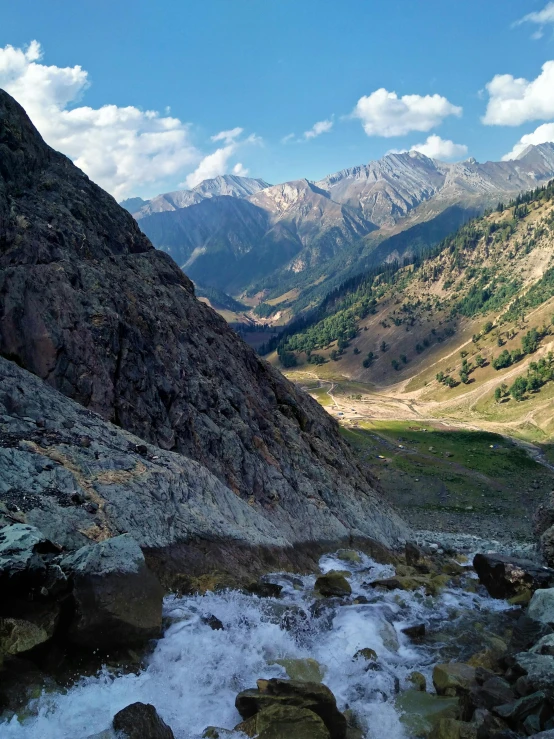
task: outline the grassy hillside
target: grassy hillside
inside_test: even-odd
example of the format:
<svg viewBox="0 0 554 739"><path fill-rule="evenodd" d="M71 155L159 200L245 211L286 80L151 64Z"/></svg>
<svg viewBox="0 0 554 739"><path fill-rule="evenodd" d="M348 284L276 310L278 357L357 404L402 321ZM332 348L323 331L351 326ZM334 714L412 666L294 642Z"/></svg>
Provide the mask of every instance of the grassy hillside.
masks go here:
<svg viewBox="0 0 554 739"><path fill-rule="evenodd" d="M554 325L554 183L541 188L466 224L430 253L411 264L393 265L378 269L340 288L324 302L317 321L282 336L277 347L280 364L295 372L309 370L316 377L358 382L375 404L388 396L417 405L428 417L458 419L495 431L503 429L536 442L554 437Z"/></svg>

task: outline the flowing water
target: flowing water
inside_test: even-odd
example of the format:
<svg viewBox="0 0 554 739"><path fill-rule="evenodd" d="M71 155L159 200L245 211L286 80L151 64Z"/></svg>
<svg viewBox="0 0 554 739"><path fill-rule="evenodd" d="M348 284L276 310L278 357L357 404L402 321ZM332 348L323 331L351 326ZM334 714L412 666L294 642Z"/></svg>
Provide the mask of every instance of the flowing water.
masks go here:
<svg viewBox="0 0 554 739"><path fill-rule="evenodd" d="M320 600L313 594L314 576L275 575L267 579L284 586L280 599L262 598L235 591L186 597L167 597L163 610L169 626L148 659L147 666L138 674L116 674L107 670L83 679L64 692L47 693L30 703L25 716L0 722L1 739L82 739L109 728L114 714L134 701L152 703L179 739L197 739L208 725L231 728L241 720L233 705L237 692L255 686L257 678L286 677L285 669L274 660L311 658L317 661L324 672L323 682L335 693L340 710L351 708L370 739L402 739L408 735L393 702L398 691L410 687L406 677L416 669L430 679L433 665L445 656L460 659L463 647L456 634L468 633L486 619L498 617L506 604L458 588L448 589L435 599L418 592L377 592L368 585L371 581L395 574L392 566L379 564L362 554L360 563L350 563L325 555L319 564L323 573L332 569L349 570L353 596L365 596L370 603L346 605ZM435 640L427 638L423 644L415 645L401 632L403 627L425 622L429 634L440 632ZM369 669L365 659L352 659L356 651L367 647L376 651L381 669ZM218 617L225 629L214 630L205 622L208 616Z"/></svg>

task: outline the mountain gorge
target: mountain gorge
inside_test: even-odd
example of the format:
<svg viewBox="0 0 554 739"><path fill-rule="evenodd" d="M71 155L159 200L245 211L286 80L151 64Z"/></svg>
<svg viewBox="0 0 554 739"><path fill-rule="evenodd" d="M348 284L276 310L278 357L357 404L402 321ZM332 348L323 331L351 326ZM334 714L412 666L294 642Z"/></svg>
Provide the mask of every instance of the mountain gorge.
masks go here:
<svg viewBox="0 0 554 739"><path fill-rule="evenodd" d="M404 524L374 489L372 477L358 464L338 434L337 425L318 405L257 356L216 313L196 299L192 283L167 254L153 248L132 217L67 159L46 145L22 109L10 96L0 91L0 355L20 367L7 374L7 387L1 396L3 432L0 460L3 480L18 479L13 503L18 521L41 520L47 535L66 545L101 539L130 529L122 520L123 510L138 521L150 504L162 515L164 534L150 538L148 544L177 569L198 550L224 569L231 552L257 539L255 529L273 532L264 543L285 558L294 542L306 547L357 535L392 544L405 530ZM201 469L206 485L185 487L181 499L158 479L164 465L157 460L165 460L166 468ZM32 470L42 454L51 455L47 474L37 477ZM114 504L112 486L123 487L126 505ZM156 474L137 455L137 448L158 467ZM193 524L192 510L200 510L203 533ZM149 501L131 492L138 479ZM7 522L13 514L2 500L0 514ZM119 451L103 456L111 436ZM42 397L30 372L47 385ZM63 509L76 504L79 516L67 516ZM93 462L77 459L81 446ZM66 416L68 434L58 433ZM98 458L106 463L101 472L95 464ZM74 405L81 405L81 421ZM231 513L225 501L234 501ZM75 437L69 430L82 428Z"/></svg>
<svg viewBox="0 0 554 739"><path fill-rule="evenodd" d="M201 186L214 196L199 202L195 191L158 196L135 213L141 228L158 248L169 252L196 282L237 296L249 297L251 306L270 299L272 307L264 305L263 318L271 320L276 313L281 322L315 304L344 281L380 263L411 256L432 246L473 216L503 200L548 181L554 174L554 143L528 147L515 161L479 163L474 159L452 164L433 160L418 152L391 153L378 161L338 172L314 183L302 180L267 187L262 181L246 180L240 188L235 177L233 187L212 180ZM254 192L251 182L258 183Z"/></svg>

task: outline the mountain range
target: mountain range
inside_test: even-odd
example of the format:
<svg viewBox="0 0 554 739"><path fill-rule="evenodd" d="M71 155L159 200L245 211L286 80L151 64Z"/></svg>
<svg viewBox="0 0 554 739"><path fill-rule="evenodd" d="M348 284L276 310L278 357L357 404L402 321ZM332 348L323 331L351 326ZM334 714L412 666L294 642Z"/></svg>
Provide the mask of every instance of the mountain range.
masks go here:
<svg viewBox="0 0 554 739"><path fill-rule="evenodd" d="M318 181L299 180L271 186L263 181L227 175L203 182L193 190L165 194L148 201L128 201L124 203L139 222L141 229L158 248L168 252L196 283L220 289L236 297L256 295L255 303L265 299L276 299L294 289L283 306L298 312L352 275L384 261L396 260L431 247L474 215L522 191L532 189L554 177L554 143L529 146L513 161L478 163L474 158L458 163L441 162L414 151L389 154L375 162L337 172Z"/></svg>

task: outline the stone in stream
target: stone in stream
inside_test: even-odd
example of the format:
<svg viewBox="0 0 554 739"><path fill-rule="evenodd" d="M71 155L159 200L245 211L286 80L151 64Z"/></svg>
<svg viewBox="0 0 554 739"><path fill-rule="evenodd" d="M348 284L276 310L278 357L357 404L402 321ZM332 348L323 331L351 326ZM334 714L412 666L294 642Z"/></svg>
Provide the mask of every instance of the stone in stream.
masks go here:
<svg viewBox="0 0 554 739"><path fill-rule="evenodd" d="M370 662L376 662L378 658L377 654L374 649L368 648L364 648L359 650L354 654L353 658L354 660L363 659Z"/></svg>
<svg viewBox="0 0 554 739"><path fill-rule="evenodd" d="M215 615L211 615L203 616L201 619L202 622L207 625L213 630L224 630L224 626L220 619L218 619Z"/></svg>
<svg viewBox="0 0 554 739"><path fill-rule="evenodd" d="M73 554L61 559L60 566L73 583L73 597L75 613L68 630L69 641L90 648L105 648L142 642L159 634L161 629L163 590L155 575L147 569L141 549L129 535L122 535L93 545L83 547Z"/></svg>
<svg viewBox="0 0 554 739"><path fill-rule="evenodd" d="M407 680L413 684L416 689L425 692L427 688L427 682L425 676L421 672L415 671L408 675Z"/></svg>
<svg viewBox="0 0 554 739"><path fill-rule="evenodd" d="M361 563L362 559L360 554L356 550L341 549L336 553L336 557L342 561L349 562L355 564Z"/></svg>
<svg viewBox="0 0 554 739"><path fill-rule="evenodd" d="M265 598L276 598L280 597L283 586L273 583L261 580L248 584L245 589L248 593Z"/></svg>
<svg viewBox="0 0 554 739"><path fill-rule="evenodd" d="M245 690L238 694L235 703L237 709L243 719L248 719L260 712L271 707L281 707L285 706L310 710L320 717L329 731L331 739L345 739L347 726L345 716L338 710L333 693L323 684L273 678L269 680L257 680L257 689Z"/></svg>
<svg viewBox="0 0 554 739"><path fill-rule="evenodd" d="M405 547L405 554L406 564L410 566L414 566L423 558L423 554L417 545L413 542L407 541Z"/></svg>
<svg viewBox="0 0 554 739"><path fill-rule="evenodd" d="M323 575L322 575L317 578L313 589L324 597L343 597L351 595L352 591L351 587L344 575L336 571L333 570Z"/></svg>
<svg viewBox="0 0 554 739"><path fill-rule="evenodd" d="M278 664L284 668L289 678L293 680L297 680L305 682L321 683L325 673L325 669L313 658L284 658L275 660L269 664Z"/></svg>
<svg viewBox="0 0 554 739"><path fill-rule="evenodd" d="M429 739L476 739L477 735L477 728L476 724L462 721L450 718L445 718L438 721L429 736Z"/></svg>
<svg viewBox="0 0 554 739"><path fill-rule="evenodd" d="M396 697L395 704L400 714L400 720L407 730L408 736L428 736L440 720L446 718L459 719L460 715L458 698L442 697L419 690L410 689L402 692Z"/></svg>
<svg viewBox="0 0 554 739"><path fill-rule="evenodd" d="M529 649L530 653L542 655L554 656L554 634L548 634L540 639L534 646Z"/></svg>
<svg viewBox="0 0 554 739"><path fill-rule="evenodd" d="M250 737L256 736L260 739L305 739L330 739L330 733L321 717L311 710L299 707L287 705L273 705L263 709L251 717L236 726L234 731L239 731Z"/></svg>
<svg viewBox="0 0 554 739"><path fill-rule="evenodd" d="M554 584L554 570L538 565L532 561L510 557L499 554L478 554L474 556L473 565L479 577L480 582L485 586L488 592L493 598L506 599L512 598L528 590L533 592L542 588L548 588Z"/></svg>
<svg viewBox="0 0 554 739"><path fill-rule="evenodd" d="M153 705L136 702L119 711L115 716L113 720L113 727L116 732L120 732L122 739L174 739L174 735L171 729L161 718Z"/></svg>
<svg viewBox="0 0 554 739"><path fill-rule="evenodd" d="M418 641L422 639L425 635L426 631L426 627L424 623L402 628L401 630L403 634L404 634L413 641Z"/></svg>

